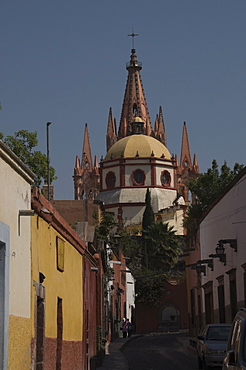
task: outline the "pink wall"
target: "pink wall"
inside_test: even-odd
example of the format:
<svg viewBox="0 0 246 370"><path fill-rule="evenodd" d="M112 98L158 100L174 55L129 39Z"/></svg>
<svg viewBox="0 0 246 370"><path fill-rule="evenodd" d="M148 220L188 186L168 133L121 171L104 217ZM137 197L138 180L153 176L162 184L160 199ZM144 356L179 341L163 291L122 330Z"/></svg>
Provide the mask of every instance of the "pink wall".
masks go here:
<svg viewBox="0 0 246 370"><path fill-rule="evenodd" d="M152 332L157 332L166 331L161 323L162 319L162 312L165 307L170 306L174 308L179 311L179 319L175 326L176 329L177 325L180 329L187 329L188 327L187 297L186 282L177 285L173 285L166 281L165 285L166 285L165 291L163 292L160 305L156 306L152 306L141 303L136 303L136 333L140 334L144 334ZM170 330L176 330L174 327L170 326Z"/></svg>

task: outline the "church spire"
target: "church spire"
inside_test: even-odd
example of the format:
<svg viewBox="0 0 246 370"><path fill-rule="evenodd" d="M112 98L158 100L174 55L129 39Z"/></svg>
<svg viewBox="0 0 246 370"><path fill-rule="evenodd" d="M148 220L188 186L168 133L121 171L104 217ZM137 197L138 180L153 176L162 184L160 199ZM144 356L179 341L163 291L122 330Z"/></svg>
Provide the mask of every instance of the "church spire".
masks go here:
<svg viewBox="0 0 246 370"><path fill-rule="evenodd" d="M160 105L159 112L159 116L157 113L156 117L154 131L154 137L164 144L166 147L166 135L164 121L162 109L162 108Z"/></svg>
<svg viewBox="0 0 246 370"><path fill-rule="evenodd" d="M84 135L84 140L83 144L82 155L81 166L83 169L86 168L91 170L92 168L92 158L90 144L89 132L88 131L87 123L85 124Z"/></svg>
<svg viewBox="0 0 246 370"><path fill-rule="evenodd" d="M142 67L141 63L137 59L136 51L133 47L131 51L130 61L126 67L128 74L127 82L124 97L119 128L118 135L118 139L120 139L131 134L131 123L135 117L140 117L144 123L144 134L148 135L152 135L152 129L148 109L143 87L140 71ZM130 36L134 37L138 35L133 32Z"/></svg>
<svg viewBox="0 0 246 370"><path fill-rule="evenodd" d="M99 191L99 170L97 158L95 156L94 165L93 165L90 142L89 133L87 124L85 124L83 145L81 162L77 156L76 156L74 172L74 177L73 175L74 183L74 200L80 200L85 199L89 200L94 200Z"/></svg>
<svg viewBox="0 0 246 370"><path fill-rule="evenodd" d="M116 120L113 118L112 109L110 106L108 121L107 133L106 138L107 151L110 149L113 144L117 141L116 126Z"/></svg>
<svg viewBox="0 0 246 370"><path fill-rule="evenodd" d="M186 122L185 121L183 126L182 143L181 150L180 167L183 168L187 167L191 168L192 167L192 163L191 158L189 145L188 134L186 124Z"/></svg>
<svg viewBox="0 0 246 370"><path fill-rule="evenodd" d="M188 183L191 178L196 178L199 174L199 168L197 159L196 155L194 155L193 164L191 159L189 143L188 134L186 123L184 121L182 138L181 153L180 164L177 169L178 183L178 190L179 194L182 194L187 205L189 202L188 191L189 191L188 187Z"/></svg>

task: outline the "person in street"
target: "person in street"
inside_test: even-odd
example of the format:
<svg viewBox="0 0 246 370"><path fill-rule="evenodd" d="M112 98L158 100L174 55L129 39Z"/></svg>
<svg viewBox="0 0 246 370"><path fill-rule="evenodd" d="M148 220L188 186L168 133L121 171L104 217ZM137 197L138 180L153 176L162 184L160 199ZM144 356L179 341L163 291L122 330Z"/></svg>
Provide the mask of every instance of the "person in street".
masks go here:
<svg viewBox="0 0 246 370"><path fill-rule="evenodd" d="M129 320L127 319L123 322L122 326L123 338L126 338L128 334L128 324Z"/></svg>
<svg viewBox="0 0 246 370"><path fill-rule="evenodd" d="M130 338L132 335L133 334L134 328L133 324L129 321L128 322L128 337Z"/></svg>

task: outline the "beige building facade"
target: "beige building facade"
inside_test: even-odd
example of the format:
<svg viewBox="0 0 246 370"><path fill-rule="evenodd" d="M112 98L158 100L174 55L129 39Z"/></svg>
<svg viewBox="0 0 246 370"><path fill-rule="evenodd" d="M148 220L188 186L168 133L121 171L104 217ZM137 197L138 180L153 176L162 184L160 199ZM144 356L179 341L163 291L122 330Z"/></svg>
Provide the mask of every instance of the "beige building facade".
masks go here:
<svg viewBox="0 0 246 370"><path fill-rule="evenodd" d="M9 369L30 369L31 357L31 248L30 244L31 236L31 185L35 175L0 141L0 168L1 184L0 209L0 291L0 368L4 370Z"/></svg>

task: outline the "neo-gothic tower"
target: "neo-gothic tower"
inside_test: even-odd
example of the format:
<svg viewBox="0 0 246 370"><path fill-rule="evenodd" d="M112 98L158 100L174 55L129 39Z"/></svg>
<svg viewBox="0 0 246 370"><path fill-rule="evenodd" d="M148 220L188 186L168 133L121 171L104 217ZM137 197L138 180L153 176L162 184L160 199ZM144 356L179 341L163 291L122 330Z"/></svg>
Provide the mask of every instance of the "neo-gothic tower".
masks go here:
<svg viewBox="0 0 246 370"><path fill-rule="evenodd" d="M99 191L100 178L99 171L97 156L95 156L94 163L93 165L92 159L90 143L89 134L87 125L86 123L84 133L84 138L81 161L78 156L76 156L74 172L74 199L77 200L85 199L88 200L94 200L97 195Z"/></svg>
<svg viewBox="0 0 246 370"><path fill-rule="evenodd" d="M126 66L128 73L121 114L118 132L117 129L116 120L113 116L112 107L109 110L106 139L107 154L109 152L112 160L114 154L109 150L119 141L134 134L132 123L141 122L141 134L147 136L151 137L157 140L166 147L167 143L163 112L161 105L155 119L154 128L152 128L142 81L140 72L142 68L142 64L137 59L136 51L133 47L131 51L130 61ZM100 180L98 163L96 157L93 165L92 160L88 129L86 124L84 135L84 141L81 162L77 156L76 159L74 173L74 183L75 199L94 199L103 187L103 179L102 175L103 161L101 164L101 178ZM177 156L170 158L175 174L175 179L174 183L178 196L183 196L186 206L189 202L187 185L190 178L195 177L199 174L199 169L196 154L192 163L190 152L187 127L184 122L183 129L181 150L180 163ZM105 157L109 160L109 154ZM153 148L153 155L155 151ZM136 159L138 157L136 152ZM123 167L121 166L121 172Z"/></svg>
<svg viewBox="0 0 246 370"><path fill-rule="evenodd" d="M132 128L131 124L135 117L140 117L144 125L143 134L154 137L156 139L166 146L167 144L166 134L163 113L161 105L155 119L154 130L152 128L142 81L140 72L142 68L142 63L137 61L136 49L131 49L130 63L127 63L126 67L128 74L122 109L118 133L115 118L114 119L111 107L109 111L107 134L106 138L107 152L119 140L132 134ZM188 193L188 189L187 185L190 178L198 177L199 172L199 168L196 155L195 154L192 163L190 152L188 134L186 123L184 122L183 128L181 150L180 163L178 163L178 156L175 156L177 168L177 185L179 194L184 197L186 204L189 204Z"/></svg>
<svg viewBox="0 0 246 370"><path fill-rule="evenodd" d="M142 64L137 59L136 50L132 48L131 52L130 61L126 66L128 74L124 97L118 133L117 134L116 122L112 113L112 108L110 108L109 113L106 141L108 151L115 142L123 138L132 134L132 128L131 124L135 117L140 117L144 125L144 129L143 134L154 137L166 145L166 136L162 109L160 106L159 112L156 116L154 131L152 128L142 81L140 72L142 68Z"/></svg>
<svg viewBox="0 0 246 370"><path fill-rule="evenodd" d="M186 122L184 122L183 128L182 139L181 152L180 163L177 169L178 183L178 189L179 193L183 195L184 198L186 203L189 203L188 192L188 186L187 188L188 183L191 178L195 178L198 176L199 172L199 168L196 154L194 154L193 163L191 159L189 143Z"/></svg>

